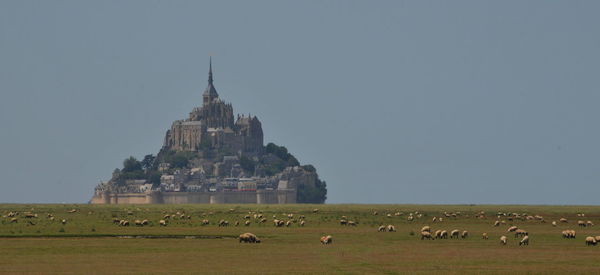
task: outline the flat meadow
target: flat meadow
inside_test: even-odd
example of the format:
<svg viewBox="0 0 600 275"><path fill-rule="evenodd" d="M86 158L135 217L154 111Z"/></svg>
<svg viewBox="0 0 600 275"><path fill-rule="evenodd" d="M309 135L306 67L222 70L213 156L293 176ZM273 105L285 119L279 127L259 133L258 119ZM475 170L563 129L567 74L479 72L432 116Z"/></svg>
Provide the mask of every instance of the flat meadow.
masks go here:
<svg viewBox="0 0 600 275"><path fill-rule="evenodd" d="M276 274L287 273L401 274L406 273L429 274L501 273L522 274L600 274L600 246L585 245L585 236L600 236L600 207L594 206L468 205L173 205L1 204L0 209L0 273L118 274L147 273ZM430 226L432 230L469 231L467 238L420 240L422 226ZM530 242L528 246L519 246L519 239L506 230L513 225L528 231ZM252 232L261 239L261 243L240 243L236 237L245 232ZM577 234L575 239L563 239L561 231L572 228ZM378 232L379 225L394 225L396 232ZM289 226L274 227L273 219L291 221ZM334 241L328 245L321 244L319 238L330 234ZM593 222L593 226L578 226L578 220ZM356 226L339 224L342 219L355 222ZM134 220L149 220L147 225L137 226ZM509 237L506 246L499 243L502 235ZM120 226L116 221L127 220L130 226ZM229 221L229 226L217 226L220 220ZM486 240L481 237L484 231L490 237ZM159 225L160 220L166 220L166 226ZM202 226L202 220L208 220L209 224ZM496 220L502 224L494 227ZM568 222L559 222L562 217Z"/></svg>

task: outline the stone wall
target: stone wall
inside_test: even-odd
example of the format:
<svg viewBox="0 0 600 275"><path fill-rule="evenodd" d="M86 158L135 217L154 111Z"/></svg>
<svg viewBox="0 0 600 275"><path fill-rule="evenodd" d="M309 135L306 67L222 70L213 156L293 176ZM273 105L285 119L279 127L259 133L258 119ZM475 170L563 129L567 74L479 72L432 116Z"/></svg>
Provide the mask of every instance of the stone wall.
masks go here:
<svg viewBox="0 0 600 275"><path fill-rule="evenodd" d="M286 190L264 190L237 192L232 191L222 192L166 192L154 191L147 193L123 193L115 194L107 192L94 195L90 201L91 204L287 204L296 203L296 191L292 189Z"/></svg>

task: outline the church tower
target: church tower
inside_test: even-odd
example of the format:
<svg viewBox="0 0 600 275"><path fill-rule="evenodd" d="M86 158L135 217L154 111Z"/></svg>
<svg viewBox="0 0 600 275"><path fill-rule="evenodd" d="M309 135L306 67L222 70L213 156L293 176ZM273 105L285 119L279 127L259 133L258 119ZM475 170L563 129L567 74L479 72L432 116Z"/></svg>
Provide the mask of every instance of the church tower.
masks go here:
<svg viewBox="0 0 600 275"><path fill-rule="evenodd" d="M209 72L208 85L206 89L203 94L203 106L206 106L211 103L214 99L218 98L218 94L213 84L212 62L212 58L210 58L209 65Z"/></svg>

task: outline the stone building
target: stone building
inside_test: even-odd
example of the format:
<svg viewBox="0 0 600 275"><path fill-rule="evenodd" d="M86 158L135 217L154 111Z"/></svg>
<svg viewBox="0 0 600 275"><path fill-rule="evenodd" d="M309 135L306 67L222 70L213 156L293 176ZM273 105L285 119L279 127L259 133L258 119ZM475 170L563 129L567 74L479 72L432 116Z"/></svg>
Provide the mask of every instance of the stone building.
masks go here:
<svg viewBox="0 0 600 275"><path fill-rule="evenodd" d="M214 86L213 81L212 64L209 65L209 72L208 85L203 94L203 103L201 107L196 107L190 113L188 119L175 121L167 132L164 143L164 148L177 151L198 151L207 148L225 149L235 153L258 154L263 151L263 136L262 125L256 116L237 116L237 120L234 123L234 115L232 105L221 100Z"/></svg>

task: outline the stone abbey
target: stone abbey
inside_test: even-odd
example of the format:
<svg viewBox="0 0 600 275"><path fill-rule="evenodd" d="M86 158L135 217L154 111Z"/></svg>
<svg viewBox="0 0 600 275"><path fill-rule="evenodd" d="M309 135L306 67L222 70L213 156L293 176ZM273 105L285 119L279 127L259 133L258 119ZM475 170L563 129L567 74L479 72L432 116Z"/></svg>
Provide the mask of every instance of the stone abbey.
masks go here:
<svg viewBox="0 0 600 275"><path fill-rule="evenodd" d="M189 203L294 203L301 202L324 203L326 193L325 182L321 181L312 165L301 165L294 156L287 152L286 148L271 144L264 146L262 124L256 116L234 114L232 105L221 100L213 82L212 61L209 65L208 85L202 95L202 106L193 108L187 119L174 121L165 136L163 146L157 155L147 155L141 162L134 158L126 159L123 168L114 170L111 180L97 185L90 203L99 204Z"/></svg>

